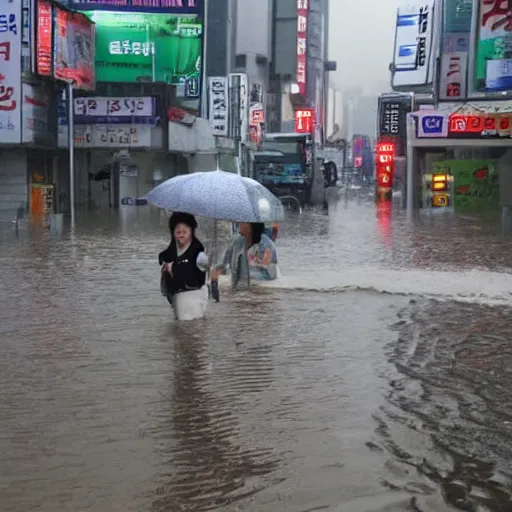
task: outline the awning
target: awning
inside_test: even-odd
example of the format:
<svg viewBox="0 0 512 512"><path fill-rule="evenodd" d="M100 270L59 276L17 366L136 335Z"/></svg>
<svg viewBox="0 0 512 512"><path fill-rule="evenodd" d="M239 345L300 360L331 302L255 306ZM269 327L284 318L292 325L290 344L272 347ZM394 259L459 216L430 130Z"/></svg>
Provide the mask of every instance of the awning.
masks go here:
<svg viewBox="0 0 512 512"><path fill-rule="evenodd" d="M183 153L202 153L213 154L217 152L215 140L208 120L202 118L196 117L192 123L188 124L184 124L180 122L169 121L169 151Z"/></svg>
<svg viewBox="0 0 512 512"><path fill-rule="evenodd" d="M462 104L442 104L436 109L423 109L409 115L417 120L412 135L409 139L409 143L414 147L423 147L427 148L438 147L465 147L469 146L488 147L512 147L512 102L508 101L490 103L485 101L479 102L475 101Z"/></svg>

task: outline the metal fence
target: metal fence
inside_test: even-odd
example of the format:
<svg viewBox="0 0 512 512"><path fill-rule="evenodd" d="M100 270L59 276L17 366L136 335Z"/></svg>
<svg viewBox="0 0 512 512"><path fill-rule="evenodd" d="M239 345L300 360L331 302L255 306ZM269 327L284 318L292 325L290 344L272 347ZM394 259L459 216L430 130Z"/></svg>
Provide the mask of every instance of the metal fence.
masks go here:
<svg viewBox="0 0 512 512"><path fill-rule="evenodd" d="M25 209L22 205L15 211L6 211L0 212L0 229L7 229L15 232L16 236L18 236L20 227L20 223L25 217Z"/></svg>

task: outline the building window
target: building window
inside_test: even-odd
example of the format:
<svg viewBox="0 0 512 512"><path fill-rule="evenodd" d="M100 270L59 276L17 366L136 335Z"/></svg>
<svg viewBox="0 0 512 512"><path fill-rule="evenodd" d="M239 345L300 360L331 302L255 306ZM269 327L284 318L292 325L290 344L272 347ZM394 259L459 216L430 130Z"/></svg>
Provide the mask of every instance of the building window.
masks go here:
<svg viewBox="0 0 512 512"><path fill-rule="evenodd" d="M245 54L237 54L235 58L235 67L238 68L246 68L247 55Z"/></svg>

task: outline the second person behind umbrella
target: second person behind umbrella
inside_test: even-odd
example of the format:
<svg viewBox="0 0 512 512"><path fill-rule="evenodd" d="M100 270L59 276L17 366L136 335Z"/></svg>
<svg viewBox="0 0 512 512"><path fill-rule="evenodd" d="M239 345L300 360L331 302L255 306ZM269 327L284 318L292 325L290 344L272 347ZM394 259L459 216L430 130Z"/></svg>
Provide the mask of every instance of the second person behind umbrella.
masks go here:
<svg viewBox="0 0 512 512"><path fill-rule="evenodd" d="M224 255L223 262L211 271L211 280L217 280L220 274L231 273L231 281L234 288L244 283L249 284L251 280L260 281L275 280L278 275L277 262L277 250L272 240L264 233L265 227L264 223L239 223L239 234L235 237Z"/></svg>

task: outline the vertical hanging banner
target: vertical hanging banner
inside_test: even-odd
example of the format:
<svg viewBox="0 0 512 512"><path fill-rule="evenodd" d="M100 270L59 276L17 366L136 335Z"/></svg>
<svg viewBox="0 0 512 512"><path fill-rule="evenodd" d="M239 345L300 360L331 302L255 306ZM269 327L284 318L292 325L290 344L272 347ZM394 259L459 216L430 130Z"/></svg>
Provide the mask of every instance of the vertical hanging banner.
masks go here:
<svg viewBox="0 0 512 512"><path fill-rule="evenodd" d="M467 60L468 56L467 52L444 52L441 57L440 77L439 86L439 99L444 100L452 100L465 98L467 94Z"/></svg>
<svg viewBox="0 0 512 512"><path fill-rule="evenodd" d="M473 5L473 0L444 0L443 5L443 18L438 98L442 101L461 100L467 98L468 60L469 45Z"/></svg>
<svg viewBox="0 0 512 512"><path fill-rule="evenodd" d="M250 86L249 103L249 138L252 143L259 145L261 142L265 129L265 107L264 103L265 99L264 83L252 82Z"/></svg>
<svg viewBox="0 0 512 512"><path fill-rule="evenodd" d="M229 98L228 85L228 81L226 77L210 77L208 82L209 88L209 120L214 136L228 136L229 118L229 111L228 104Z"/></svg>
<svg viewBox="0 0 512 512"><path fill-rule="evenodd" d="M309 0L297 0L297 60L296 81L299 88L299 94L305 97L307 94L307 34L308 24L309 4Z"/></svg>
<svg viewBox="0 0 512 512"><path fill-rule="evenodd" d="M46 0L39 0L37 3L37 33L36 38L37 42L36 59L36 70L39 75L47 77L52 76L53 72L52 57L52 43L53 21L52 6L50 2Z"/></svg>
<svg viewBox="0 0 512 512"><path fill-rule="evenodd" d="M21 75L22 71L21 64L21 48L22 24L21 1L0 0L0 144L5 143L17 144L21 142Z"/></svg>
<svg viewBox="0 0 512 512"><path fill-rule="evenodd" d="M402 95L381 95L378 100L378 136L394 139L396 147L396 156L405 156L406 152L406 115L412 111L412 100L411 96L407 94Z"/></svg>
<svg viewBox="0 0 512 512"><path fill-rule="evenodd" d="M34 70L32 64L32 55L34 51L34 39L32 35L33 28L34 10L35 0L23 0L22 5L22 73L32 73Z"/></svg>
<svg viewBox="0 0 512 512"><path fill-rule="evenodd" d="M238 124L238 134L242 143L246 143L248 138L249 128L249 86L247 74L239 73L231 73L229 76L229 86L230 94L236 94L238 101L238 112L231 112L232 122ZM237 130L232 130L236 133L237 133Z"/></svg>

